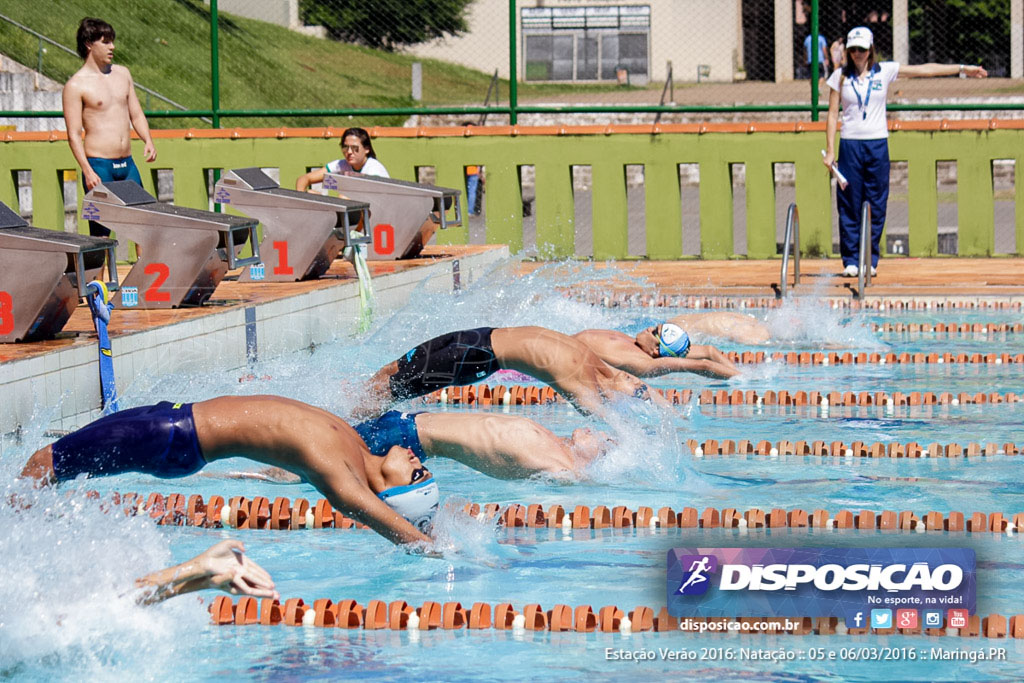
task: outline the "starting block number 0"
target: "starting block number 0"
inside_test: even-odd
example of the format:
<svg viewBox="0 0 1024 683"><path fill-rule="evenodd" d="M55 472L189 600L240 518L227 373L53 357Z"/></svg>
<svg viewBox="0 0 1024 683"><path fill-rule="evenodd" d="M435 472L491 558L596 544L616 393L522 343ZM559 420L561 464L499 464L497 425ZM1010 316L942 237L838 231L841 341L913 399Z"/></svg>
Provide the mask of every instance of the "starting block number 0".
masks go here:
<svg viewBox="0 0 1024 683"><path fill-rule="evenodd" d="M395 243L394 227L389 224L382 223L374 226L373 231L373 247L375 252L382 255L389 255L394 251Z"/></svg>
<svg viewBox="0 0 1024 683"><path fill-rule="evenodd" d="M156 275L156 277L151 285L144 293L143 297L146 302L170 302L171 298L169 292L160 290L160 288L169 276L169 267L163 263L156 262L145 265L144 274L149 275Z"/></svg>
<svg viewBox="0 0 1024 683"><path fill-rule="evenodd" d="M9 292L4 291L0 291L0 335L10 334L14 329L13 300Z"/></svg>

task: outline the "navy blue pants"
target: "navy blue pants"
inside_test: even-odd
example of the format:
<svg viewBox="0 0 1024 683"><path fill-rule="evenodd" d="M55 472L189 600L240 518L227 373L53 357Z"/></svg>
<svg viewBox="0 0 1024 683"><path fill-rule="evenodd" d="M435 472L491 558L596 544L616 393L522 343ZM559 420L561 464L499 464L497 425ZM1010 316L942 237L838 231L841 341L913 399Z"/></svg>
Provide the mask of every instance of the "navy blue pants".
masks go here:
<svg viewBox="0 0 1024 683"><path fill-rule="evenodd" d="M837 189L837 203L839 224L840 252L844 266L857 265L859 260L860 221L862 202L868 201L871 208L872 229L871 242L871 266L877 266L880 254L880 241L885 222L889 188L890 166L887 139L873 140L840 140L838 167L849 183L845 191Z"/></svg>

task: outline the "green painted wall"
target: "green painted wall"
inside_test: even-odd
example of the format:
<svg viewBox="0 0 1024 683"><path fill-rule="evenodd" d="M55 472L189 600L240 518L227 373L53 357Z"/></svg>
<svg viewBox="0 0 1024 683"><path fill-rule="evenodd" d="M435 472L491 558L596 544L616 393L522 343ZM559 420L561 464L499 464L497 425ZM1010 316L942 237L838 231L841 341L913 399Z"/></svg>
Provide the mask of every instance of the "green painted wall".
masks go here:
<svg viewBox="0 0 1024 683"><path fill-rule="evenodd" d="M682 258L679 163L699 164L701 257L734 258L732 225L733 207L731 165L746 165L747 258L775 257L775 199L773 169L775 162L796 164L796 200L800 209L802 251L831 254L831 203L828 178L820 162L821 133L702 134L528 135L504 137L377 138L373 145L395 179L415 180L417 167L435 167L437 185L462 189L465 165L486 165L486 241L508 244L514 252L523 247L521 166L534 166L536 181L534 208L539 252L547 258L574 256L574 230L592 230L595 259L645 257L656 259ZM890 145L892 160L909 162L910 256L932 256L937 254L937 219L936 162L950 160L958 162L959 254L965 256L993 255L994 236L992 159L1024 159L1024 130L895 132ZM321 138L201 139L157 139L158 159L153 165L143 163L140 142L133 149L148 191L153 192L155 169L173 169L176 204L200 208L207 207L205 169L252 166L279 167L284 187L307 169L339 156L338 140ZM60 171L76 167L66 142L0 142L0 202L16 204L15 170L32 170L34 224L43 228L63 225ZM646 254L627 254L626 164L645 166ZM574 165L591 166L593 222L589 227L575 225L572 174ZM466 228L451 228L438 235L443 243L465 243L469 237ZM1024 212L1016 212L1016 244L1024 245ZM1016 183L1016 198L1024 198L1024 183Z"/></svg>

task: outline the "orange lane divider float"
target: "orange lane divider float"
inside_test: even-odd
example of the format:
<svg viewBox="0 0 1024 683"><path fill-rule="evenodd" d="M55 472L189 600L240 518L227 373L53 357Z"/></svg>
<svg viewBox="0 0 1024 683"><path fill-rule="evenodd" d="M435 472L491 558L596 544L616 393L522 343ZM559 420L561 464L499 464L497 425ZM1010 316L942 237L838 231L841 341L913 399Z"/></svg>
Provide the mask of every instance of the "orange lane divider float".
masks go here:
<svg viewBox="0 0 1024 683"><path fill-rule="evenodd" d="M476 385L448 387L425 395L421 400L428 404L442 404L488 406L511 405L545 405L557 403L566 404L568 403L549 386L515 384L509 385L490 385L485 383ZM684 405L689 403L693 393L689 390L664 389L660 391L671 404Z"/></svg>
<svg viewBox="0 0 1024 683"><path fill-rule="evenodd" d="M742 512L737 508L684 508L678 511L664 506L657 511L643 505L635 510L622 506L576 506L570 510L557 504L545 508L539 504L512 504L508 505L467 503L462 510L480 520L497 518L504 527L582 529L624 528L774 528L875 529L893 531L931 531L1011 533L1024 528L1024 512L1013 514L973 512L966 515L961 512L941 513L933 510L919 516L910 511L858 511L842 510L833 515L825 510L750 509ZM149 515L161 525L248 529L364 529L369 528L334 510L325 498L313 502L300 498L291 504L288 498L277 497L273 502L263 497L248 499L238 496L226 500L216 495L205 501L197 493L187 497L182 493L144 495L127 493L113 495L112 503L128 514ZM93 498L101 495L91 491Z"/></svg>
<svg viewBox="0 0 1024 683"><path fill-rule="evenodd" d="M750 364L773 362L784 363L788 365L827 365L898 364L902 365L909 364L1024 364L1024 354L997 353L963 353L955 354L947 352L942 354L932 353L870 353L806 352L797 352L775 352L769 356L763 352L729 352L725 354L735 363Z"/></svg>
<svg viewBox="0 0 1024 683"><path fill-rule="evenodd" d="M590 605L571 606L559 603L546 610L538 603L526 604L519 611L510 603L491 604L479 601L466 608L459 602L425 602L417 608L403 600L390 601L372 600L363 605L352 599L333 600L324 598L307 603L299 597L283 601L242 597L235 601L227 596L217 596L210 605L211 620L214 625L274 625L371 630L429 631L434 630L494 630L593 633L670 632L679 630L680 619L669 615L666 606L657 611L647 606L638 606L629 611L614 605L606 605L596 610ZM785 629L785 618L689 618L690 625L734 622L747 623L747 633L758 633L762 622L769 622L763 633L781 635L917 635L1024 639L1024 614L1011 615L989 614L971 616L963 628L921 629L896 629L848 628L835 617L788 617L793 627Z"/></svg>
<svg viewBox="0 0 1024 683"><path fill-rule="evenodd" d="M718 390L704 389L696 396L699 405L835 406L914 406L1016 403L1024 402L1024 396L1010 392L1003 394L996 392L959 393L947 392L842 392L770 390L760 393L754 390ZM450 387L430 393L421 399L424 403L480 406L519 405L543 405L566 402L551 387L532 385L492 385L484 384ZM688 405L695 394L692 390L669 389L656 389L673 405ZM748 352L741 355L747 362L763 362L765 354Z"/></svg>
<svg viewBox="0 0 1024 683"><path fill-rule="evenodd" d="M993 322L983 323L901 323L887 323L882 324L872 323L872 331L888 333L934 333L951 335L1017 333L1024 331L1024 323L997 323Z"/></svg>
<svg viewBox="0 0 1024 683"><path fill-rule="evenodd" d="M955 443L945 444L934 443L923 445L916 443L877 442L871 443L856 441L849 443L838 441L795 441L781 440L776 442L726 439L720 440L710 439L703 441L690 439L685 442L694 456L771 455L821 456L871 458L965 458L1001 455L1015 456L1024 453L1024 445L969 442L963 445Z"/></svg>
<svg viewBox="0 0 1024 683"><path fill-rule="evenodd" d="M785 301L774 297L708 296L661 294L655 295L632 292L617 292L610 295L591 293L579 294L573 293L573 298L587 303L609 307L659 307L697 309L756 309L781 307ZM880 298L863 301L841 297L817 299L818 303L832 308L878 310L1004 310L1017 311L1024 310L1024 302L1001 299L954 298L936 298L912 299Z"/></svg>
<svg viewBox="0 0 1024 683"><path fill-rule="evenodd" d="M842 407L889 406L915 406L1017 403L1024 402L1024 396L1010 392L1003 394L996 392L959 393L947 392L891 392L879 391L843 392L769 390L762 393L752 390L718 390L704 389L697 395L697 402L701 405L758 405Z"/></svg>

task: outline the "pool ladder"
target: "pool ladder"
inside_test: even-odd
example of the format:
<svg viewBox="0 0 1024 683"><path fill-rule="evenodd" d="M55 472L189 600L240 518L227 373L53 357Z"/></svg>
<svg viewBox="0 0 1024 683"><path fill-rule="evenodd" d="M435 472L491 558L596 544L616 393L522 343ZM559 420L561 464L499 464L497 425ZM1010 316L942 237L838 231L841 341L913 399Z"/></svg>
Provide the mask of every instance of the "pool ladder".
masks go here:
<svg viewBox="0 0 1024 683"><path fill-rule="evenodd" d="M780 291L783 298L787 296L788 266L791 250L793 254L794 268L794 287L799 284L800 274L800 267L799 213L796 203L791 203L788 208L785 231L783 254L780 277Z"/></svg>
<svg viewBox="0 0 1024 683"><path fill-rule="evenodd" d="M863 299L865 294L865 288L871 284L870 262L871 258L871 209L868 201L863 201L861 211L859 257L858 272L858 286L856 298Z"/></svg>

